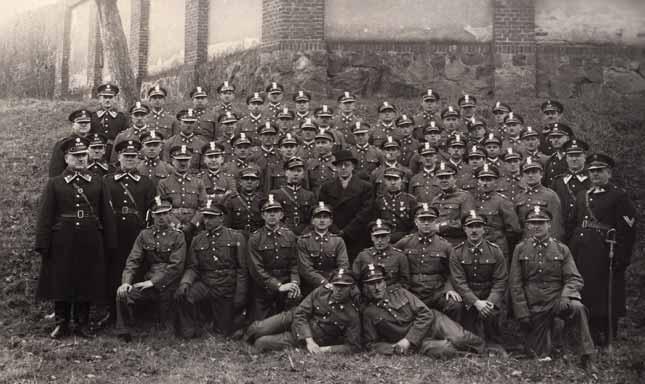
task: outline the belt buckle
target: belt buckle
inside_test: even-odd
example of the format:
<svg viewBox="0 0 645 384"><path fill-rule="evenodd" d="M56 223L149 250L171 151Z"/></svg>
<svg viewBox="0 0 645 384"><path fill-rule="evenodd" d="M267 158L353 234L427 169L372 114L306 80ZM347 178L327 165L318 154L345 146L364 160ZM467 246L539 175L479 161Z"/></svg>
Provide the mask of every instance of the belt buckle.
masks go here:
<svg viewBox="0 0 645 384"><path fill-rule="evenodd" d="M79 208L76 213L76 217L79 219L83 219L85 217L85 213L84 210L80 210Z"/></svg>
<svg viewBox="0 0 645 384"><path fill-rule="evenodd" d="M124 205L121 209L121 213L125 215L129 213L129 207L125 206Z"/></svg>
<svg viewBox="0 0 645 384"><path fill-rule="evenodd" d="M587 228L588 226L588 221L587 219L583 219L582 224L582 228Z"/></svg>

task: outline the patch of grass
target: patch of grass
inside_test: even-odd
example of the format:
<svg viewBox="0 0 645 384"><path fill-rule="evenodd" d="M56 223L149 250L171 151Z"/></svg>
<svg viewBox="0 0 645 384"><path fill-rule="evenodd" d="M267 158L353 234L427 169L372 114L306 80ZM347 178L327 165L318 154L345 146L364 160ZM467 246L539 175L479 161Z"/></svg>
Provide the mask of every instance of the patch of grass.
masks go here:
<svg viewBox="0 0 645 384"><path fill-rule="evenodd" d="M0 184L0 285L3 294L0 298L0 383L193 383L282 383L295 382L318 383L559 383L636 383L644 381L645 339L642 330L635 329L631 318L624 318L614 356L600 355L597 362L600 373L595 377L586 375L577 366L577 358L571 354L546 362L489 356L469 356L447 361L439 361L421 356L387 357L364 353L348 356L329 356L315 357L299 350L256 356L248 355L244 344L209 335L189 342L178 340L168 332L151 331L131 344L122 344L109 333L90 340L74 339L52 341L46 337L52 324L42 317L51 310L50 304L35 302L33 298L40 260L31 252L38 201L47 178L47 165L54 142L68 133L67 116L71 110L82 107L84 103L25 99L21 100L0 100L0 173L2 177ZM642 218L645 177L643 145L645 137L644 111L626 108L632 113L609 114L598 105L569 100L567 104L567 119L573 122L575 132L594 147L613 155L620 166L615 171L618 182L631 192ZM642 225L632 264L629 270L630 316L645 315L639 294L645 282ZM511 103L531 125L538 125L540 99L518 98ZM377 100L364 100L359 107L359 113L374 119ZM417 110L417 100L391 99L403 112L412 113ZM176 110L186 102L170 101L169 109ZM486 111L483 117L492 118Z"/></svg>

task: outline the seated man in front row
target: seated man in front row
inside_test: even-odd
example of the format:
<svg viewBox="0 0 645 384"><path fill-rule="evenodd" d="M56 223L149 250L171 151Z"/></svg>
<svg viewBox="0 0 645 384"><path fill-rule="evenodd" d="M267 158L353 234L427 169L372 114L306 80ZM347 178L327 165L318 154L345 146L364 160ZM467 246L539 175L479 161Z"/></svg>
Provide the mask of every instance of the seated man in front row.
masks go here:
<svg viewBox="0 0 645 384"><path fill-rule="evenodd" d="M117 290L116 312L117 310L116 329L117 335L128 343L131 339L131 332L127 322L133 306L143 301L159 301L159 314L162 322L169 323L173 320L169 317L173 297L182 275L185 261L186 249L186 242L182 232L171 227L171 221L170 212L173 208L171 204L156 196L155 203L151 209L154 225L141 231L136 240L126 262L121 279L122 283ZM144 265L148 267L144 274L144 281L133 284L133 280Z"/></svg>
<svg viewBox="0 0 645 384"><path fill-rule="evenodd" d="M351 271L341 268L331 274L330 282L314 289L296 308L278 314L263 320L252 323L246 331L245 339L253 345L258 351L267 351L299 346L304 344L310 353L330 352L334 353L355 352L361 349L361 324L358 306L353 300L351 294L355 281Z"/></svg>
<svg viewBox="0 0 645 384"><path fill-rule="evenodd" d="M409 352L411 347L423 354L436 357L446 357L454 355L459 351L482 352L484 345L484 341L474 334L466 330L460 325L441 312L428 308L421 300L404 288L388 289L385 279L386 270L380 265L368 264L361 275L361 280L366 298L368 302L363 312L363 323L364 337L367 348L385 354L405 354Z"/></svg>
<svg viewBox="0 0 645 384"><path fill-rule="evenodd" d="M567 326L573 327L581 358L580 363L585 370L596 371L591 359L595 349L589 328L587 310L581 301L581 292L583 285L583 280L578 270L568 247L551 236L550 231L552 220L551 213L537 205L527 213L525 218L530 236L518 244L514 251L510 272L509 283L514 313L520 322L521 328L527 335L526 346L528 353L540 356L550 354L552 349L551 334L553 320L557 317L563 319Z"/></svg>

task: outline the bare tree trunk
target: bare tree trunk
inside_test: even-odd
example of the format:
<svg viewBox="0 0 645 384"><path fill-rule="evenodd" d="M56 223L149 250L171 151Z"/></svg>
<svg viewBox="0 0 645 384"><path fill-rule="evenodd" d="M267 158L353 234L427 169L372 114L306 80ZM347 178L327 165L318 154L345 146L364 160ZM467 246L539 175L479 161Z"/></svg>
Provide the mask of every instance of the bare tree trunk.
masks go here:
<svg viewBox="0 0 645 384"><path fill-rule="evenodd" d="M129 56L126 37L123 28L119 11L117 5L117 0L95 0L98 12L98 20L104 55L107 66L113 73L115 81L120 87L123 100L125 104L125 108L129 108L138 98L138 90L135 89L136 84Z"/></svg>

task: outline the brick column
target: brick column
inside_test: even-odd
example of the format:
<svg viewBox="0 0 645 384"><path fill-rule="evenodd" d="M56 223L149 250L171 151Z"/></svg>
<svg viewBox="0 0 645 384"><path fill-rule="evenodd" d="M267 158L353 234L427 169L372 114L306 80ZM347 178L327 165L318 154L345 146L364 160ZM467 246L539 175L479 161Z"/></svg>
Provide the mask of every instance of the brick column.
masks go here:
<svg viewBox="0 0 645 384"><path fill-rule="evenodd" d="M494 0L494 14L493 43L495 59L494 87L496 96L501 97L511 97L518 94L529 95L535 95L536 81L536 53L534 0Z"/></svg>
<svg viewBox="0 0 645 384"><path fill-rule="evenodd" d="M206 63L208 58L208 35L209 13L210 0L185 0L185 7L184 66L181 76L182 88L189 92L200 81L198 69L199 66Z"/></svg>
<svg viewBox="0 0 645 384"><path fill-rule="evenodd" d="M71 35L70 37L71 26L72 8L63 3L60 9L60 15L62 22L58 30L56 58L55 77L55 84L54 93L55 97L66 97L69 93L69 60L71 48Z"/></svg>
<svg viewBox="0 0 645 384"><path fill-rule="evenodd" d="M324 49L324 26L325 0L263 0L262 7L262 27L261 40L263 49L280 50L315 50Z"/></svg>
<svg viewBox="0 0 645 384"><path fill-rule="evenodd" d="M131 17L130 42L129 51L137 89L140 89L142 79L147 75L148 63L149 41L150 0L131 0Z"/></svg>
<svg viewBox="0 0 645 384"><path fill-rule="evenodd" d="M90 16L90 21L87 66L87 81L88 91L85 96L90 97L96 97L94 93L97 87L101 84L103 77L103 72L104 60L101 36L100 29L98 23L98 11L94 2L91 2L89 14Z"/></svg>

